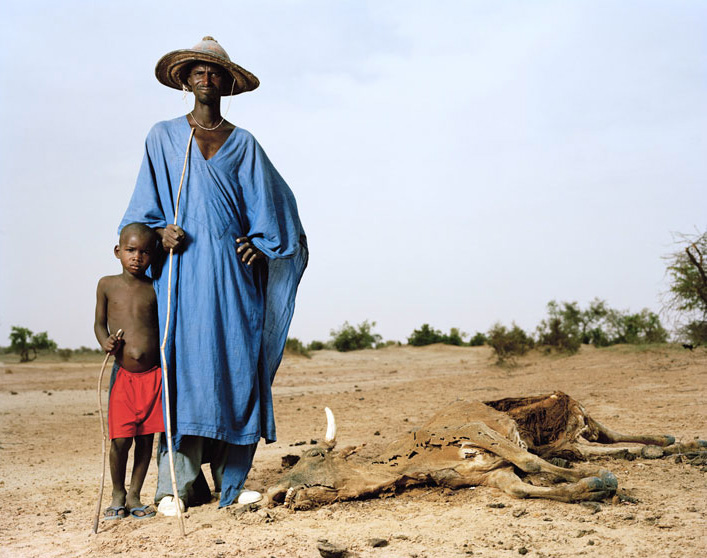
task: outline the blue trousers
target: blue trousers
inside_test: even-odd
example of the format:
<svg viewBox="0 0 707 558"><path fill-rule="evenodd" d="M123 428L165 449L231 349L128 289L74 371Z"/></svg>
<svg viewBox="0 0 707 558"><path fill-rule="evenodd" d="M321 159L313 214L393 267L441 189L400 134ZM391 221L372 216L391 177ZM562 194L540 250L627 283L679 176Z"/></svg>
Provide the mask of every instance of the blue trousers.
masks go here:
<svg viewBox="0 0 707 558"><path fill-rule="evenodd" d="M242 489L251 467L257 444L243 445L234 445L218 440L196 436L184 436L181 440L179 450L173 452L176 479L179 496L188 507L210 502L211 492L201 468L202 464L209 463L215 486L214 491L221 492L219 507L228 506L236 500ZM164 433L160 439L159 449L157 454L158 480L155 502L159 502L163 497L173 495L167 445Z"/></svg>

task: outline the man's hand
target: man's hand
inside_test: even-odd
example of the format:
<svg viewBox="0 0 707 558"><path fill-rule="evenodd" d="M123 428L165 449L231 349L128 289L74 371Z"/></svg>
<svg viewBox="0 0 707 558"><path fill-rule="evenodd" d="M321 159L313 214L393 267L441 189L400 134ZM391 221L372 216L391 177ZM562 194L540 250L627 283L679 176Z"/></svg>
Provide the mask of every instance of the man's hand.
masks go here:
<svg viewBox="0 0 707 558"><path fill-rule="evenodd" d="M249 266L259 259L264 259L265 257L262 252L257 249L250 241L248 237L240 237L235 240L240 245L237 249L237 254L241 255L241 260Z"/></svg>
<svg viewBox="0 0 707 558"><path fill-rule="evenodd" d="M163 247L166 252L172 249L177 252L182 249L186 238L186 233L182 228L176 225L170 224L163 228L156 229L157 234L160 236Z"/></svg>
<svg viewBox="0 0 707 558"><path fill-rule="evenodd" d="M123 344L124 343L123 339L119 337L115 334L111 334L104 342L102 345L103 350L107 353L111 355L115 355Z"/></svg>

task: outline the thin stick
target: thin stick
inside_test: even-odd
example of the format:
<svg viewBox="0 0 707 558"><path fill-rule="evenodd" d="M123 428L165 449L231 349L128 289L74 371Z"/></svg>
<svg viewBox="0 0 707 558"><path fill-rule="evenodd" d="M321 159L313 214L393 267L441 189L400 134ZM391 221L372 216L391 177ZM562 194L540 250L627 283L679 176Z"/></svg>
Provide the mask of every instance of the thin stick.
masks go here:
<svg viewBox="0 0 707 558"><path fill-rule="evenodd" d="M160 350L162 362L163 382L163 393L165 401L165 425L170 471L174 502L176 507L179 526L181 535L186 536L176 478L173 455L170 405L169 386L167 366L167 362L165 354L165 349L169 332L171 305L173 258L174 251L172 247L169 252L167 298L164 334ZM174 219L174 225L177 224L179 205L184 178L195 128L192 128L186 150L184 164L182 172L175 206Z"/></svg>
<svg viewBox="0 0 707 558"><path fill-rule="evenodd" d="M97 392L97 397L102 437L102 461L101 476L99 492L95 513L93 525L93 534L97 534L100 514L102 505L102 501L104 486L106 462L106 454L107 438L104 418L102 406L101 389L102 380L107 363L111 355L107 353L103 362L98 379ZM123 330L119 329L116 333L117 339L122 339L123 334Z"/></svg>

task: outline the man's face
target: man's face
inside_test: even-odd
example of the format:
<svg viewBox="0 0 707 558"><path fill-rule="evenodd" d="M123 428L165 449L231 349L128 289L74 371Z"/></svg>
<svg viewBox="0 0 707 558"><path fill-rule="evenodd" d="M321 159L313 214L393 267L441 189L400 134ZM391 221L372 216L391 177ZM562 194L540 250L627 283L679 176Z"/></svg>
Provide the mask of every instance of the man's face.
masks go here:
<svg viewBox="0 0 707 558"><path fill-rule="evenodd" d="M220 98L221 87L225 80L224 71L220 66L216 65L199 63L191 67L187 76L187 82L194 94L200 102L206 103Z"/></svg>
<svg viewBox="0 0 707 558"><path fill-rule="evenodd" d="M115 256L120 260L124 270L134 276L139 277L143 276L152 261L153 253L155 246L154 239L147 235L134 233L130 233L114 248Z"/></svg>

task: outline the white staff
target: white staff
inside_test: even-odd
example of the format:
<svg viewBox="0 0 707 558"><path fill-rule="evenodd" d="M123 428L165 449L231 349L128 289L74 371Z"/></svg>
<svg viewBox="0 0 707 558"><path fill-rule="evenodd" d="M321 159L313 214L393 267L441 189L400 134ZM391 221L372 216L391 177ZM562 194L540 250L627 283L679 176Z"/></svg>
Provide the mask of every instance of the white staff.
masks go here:
<svg viewBox="0 0 707 558"><path fill-rule="evenodd" d="M172 441L170 401L167 362L165 354L165 349L169 332L171 305L172 280L173 258L174 248L170 248L169 252L167 298L164 334L160 350L162 362L163 382L163 393L164 397L166 414L165 419L165 425L170 471L174 501L176 508L178 521L181 535L185 537L185 529L182 515L181 504L178 492L174 465ZM177 225L180 198L186 169L195 128L192 128L186 149L185 158L175 205L174 218L174 225Z"/></svg>

